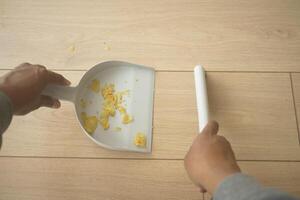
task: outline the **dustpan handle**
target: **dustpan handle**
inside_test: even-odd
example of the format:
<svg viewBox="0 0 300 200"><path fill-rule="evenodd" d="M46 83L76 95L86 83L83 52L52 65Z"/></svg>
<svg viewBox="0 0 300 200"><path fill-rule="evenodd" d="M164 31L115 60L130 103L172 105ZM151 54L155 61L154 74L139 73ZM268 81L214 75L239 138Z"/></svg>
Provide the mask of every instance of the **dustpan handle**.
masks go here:
<svg viewBox="0 0 300 200"><path fill-rule="evenodd" d="M77 92L77 87L63 86L53 85L51 84L47 86L42 92L43 95L51 96L51 97L72 102L76 101L75 100L75 96Z"/></svg>
<svg viewBox="0 0 300 200"><path fill-rule="evenodd" d="M199 129L199 133L201 133L201 132L208 122L209 118L208 101L207 94L206 81L205 76L205 72L202 66L198 65L194 68L194 77L195 81L196 97L197 105L198 117Z"/></svg>

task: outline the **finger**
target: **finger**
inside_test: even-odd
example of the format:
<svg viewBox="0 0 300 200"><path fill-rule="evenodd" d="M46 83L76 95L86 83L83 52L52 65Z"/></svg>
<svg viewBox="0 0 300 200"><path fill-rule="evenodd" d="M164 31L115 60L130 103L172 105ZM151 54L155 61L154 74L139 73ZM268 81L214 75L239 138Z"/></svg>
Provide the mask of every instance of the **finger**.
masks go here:
<svg viewBox="0 0 300 200"><path fill-rule="evenodd" d="M61 85L70 85L71 83L70 81L65 78L65 77L60 74L48 70L47 72L48 74L48 83L52 84Z"/></svg>
<svg viewBox="0 0 300 200"><path fill-rule="evenodd" d="M47 71L47 68L45 66L38 64L36 64L24 63L31 66L33 66L40 69L41 70Z"/></svg>
<svg viewBox="0 0 300 200"><path fill-rule="evenodd" d="M42 95L41 94L39 101L39 106L42 107L58 108L62 105L60 103L59 100L53 98L48 96Z"/></svg>
<svg viewBox="0 0 300 200"><path fill-rule="evenodd" d="M16 67L18 69L26 68L30 67L34 66L33 65L27 62L25 62L21 64Z"/></svg>
<svg viewBox="0 0 300 200"><path fill-rule="evenodd" d="M218 123L215 121L209 121L208 123L203 130L202 129L201 135L204 134L202 135L212 136L217 134L219 127Z"/></svg>

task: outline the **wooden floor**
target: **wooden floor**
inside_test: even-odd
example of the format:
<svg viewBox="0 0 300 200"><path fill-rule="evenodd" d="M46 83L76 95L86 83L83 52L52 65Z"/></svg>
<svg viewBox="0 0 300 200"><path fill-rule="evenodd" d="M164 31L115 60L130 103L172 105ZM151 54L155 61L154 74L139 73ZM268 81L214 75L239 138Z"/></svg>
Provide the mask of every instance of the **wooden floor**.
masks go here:
<svg viewBox="0 0 300 200"><path fill-rule="evenodd" d="M183 158L197 132L197 118L193 74L193 67L197 64L202 64L207 71L207 79L211 116L220 123L220 133L228 138L232 145L243 171L254 176L266 185L278 188L300 197L300 142L299 138L300 102L300 0L261 0L245 1L231 0L227 1L215 0L164 0L142 1L138 0L124 1L119 0L101 1L60 0L44 1L21 0L0 0L0 76L21 62L39 63L64 75L76 86L84 72L99 62L110 60L122 60L155 67L156 71L155 101L154 108L153 152L149 155L115 152L102 149L90 141L82 132L76 120L73 104L63 102L61 110L54 110L42 108L24 117L15 117L4 137L4 143L0 153L0 199L48 199L108 199L113 200L122 199L187 199L196 200L210 197L201 195L187 177L183 165Z"/></svg>

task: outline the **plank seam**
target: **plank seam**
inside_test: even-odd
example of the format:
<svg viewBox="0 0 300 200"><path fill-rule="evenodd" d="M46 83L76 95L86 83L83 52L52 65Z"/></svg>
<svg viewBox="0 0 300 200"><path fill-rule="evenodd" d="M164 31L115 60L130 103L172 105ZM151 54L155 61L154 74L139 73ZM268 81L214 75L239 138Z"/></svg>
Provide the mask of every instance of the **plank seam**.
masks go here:
<svg viewBox="0 0 300 200"><path fill-rule="evenodd" d="M295 114L296 124L298 136L298 142L300 146L300 139L299 122L298 124L299 120L298 122L297 109L296 103L294 92L294 86L293 82L292 73L289 73L291 86L292 95L294 110Z"/></svg>
<svg viewBox="0 0 300 200"><path fill-rule="evenodd" d="M206 70L206 72L215 73L281 73L285 74L296 73L300 73L299 71L248 71L230 70L225 71L219 70ZM85 72L89 70L87 69L57 69L53 68L55 69L50 69L48 70L57 71L74 71ZM189 73L194 71L192 70L155 70L155 72L189 72ZM1 68L0 71L6 71L11 70L14 68Z"/></svg>
<svg viewBox="0 0 300 200"><path fill-rule="evenodd" d="M82 159L101 160L141 160L158 161L164 160L167 161L182 161L185 159L178 159L160 158L120 158L98 157L71 157L45 156L0 156L0 158L25 158L23 159L29 158L33 158L40 159L38 158L53 159ZM300 160L247 160L239 159L236 161L241 162L300 162Z"/></svg>

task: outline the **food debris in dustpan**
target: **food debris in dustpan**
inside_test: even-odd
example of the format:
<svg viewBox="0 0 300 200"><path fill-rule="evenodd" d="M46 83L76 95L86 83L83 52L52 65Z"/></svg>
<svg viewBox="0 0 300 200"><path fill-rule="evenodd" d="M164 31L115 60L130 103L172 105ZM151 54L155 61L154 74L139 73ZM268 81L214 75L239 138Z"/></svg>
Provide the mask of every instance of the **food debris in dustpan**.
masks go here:
<svg viewBox="0 0 300 200"><path fill-rule="evenodd" d="M124 115L123 113L122 120L123 125L124 124L128 124L132 122L133 120L133 118L129 115L126 113Z"/></svg>
<svg viewBox="0 0 300 200"><path fill-rule="evenodd" d="M96 129L98 125L98 120L96 116L87 116L85 112L82 112L81 115L81 117L83 121L83 126L86 131L90 134L94 133L94 132Z"/></svg>
<svg viewBox="0 0 300 200"><path fill-rule="evenodd" d="M145 148L146 146L146 138L145 134L141 133L137 133L134 140L134 144L138 147L140 147Z"/></svg>
<svg viewBox="0 0 300 200"><path fill-rule="evenodd" d="M97 122L106 130L110 128L109 118L115 116L117 110L120 114L122 118L122 123L124 124L128 124L132 122L133 122L133 117L127 113L127 111L123 104L123 98L124 96L129 94L129 91L127 90L119 92L115 92L115 85L113 84L107 84L100 88L100 84L99 80L94 79L88 87L90 89L95 93L99 93L101 89L101 94L104 100L99 118L99 119L95 116L88 116L83 111L82 116L82 118L85 130L91 134L92 133L96 130L97 126L95 126L95 119L97 119ZM85 100L81 99L80 103L82 108L86 108L87 104Z"/></svg>
<svg viewBox="0 0 300 200"><path fill-rule="evenodd" d="M90 89L94 92L97 93L100 91L100 84L99 80L95 79L94 79L88 87Z"/></svg>
<svg viewBox="0 0 300 200"><path fill-rule="evenodd" d="M108 129L110 125L109 124L109 117L111 117L115 116L115 113L117 109L120 113L122 117L122 122L123 124L127 124L133 121L133 118L127 113L126 109L122 106L123 100L123 96L128 94L128 90L126 91L119 92L115 92L115 85L113 84L106 84L101 90L102 97L104 98L104 101L101 114L100 115L100 124L102 125L104 129Z"/></svg>

